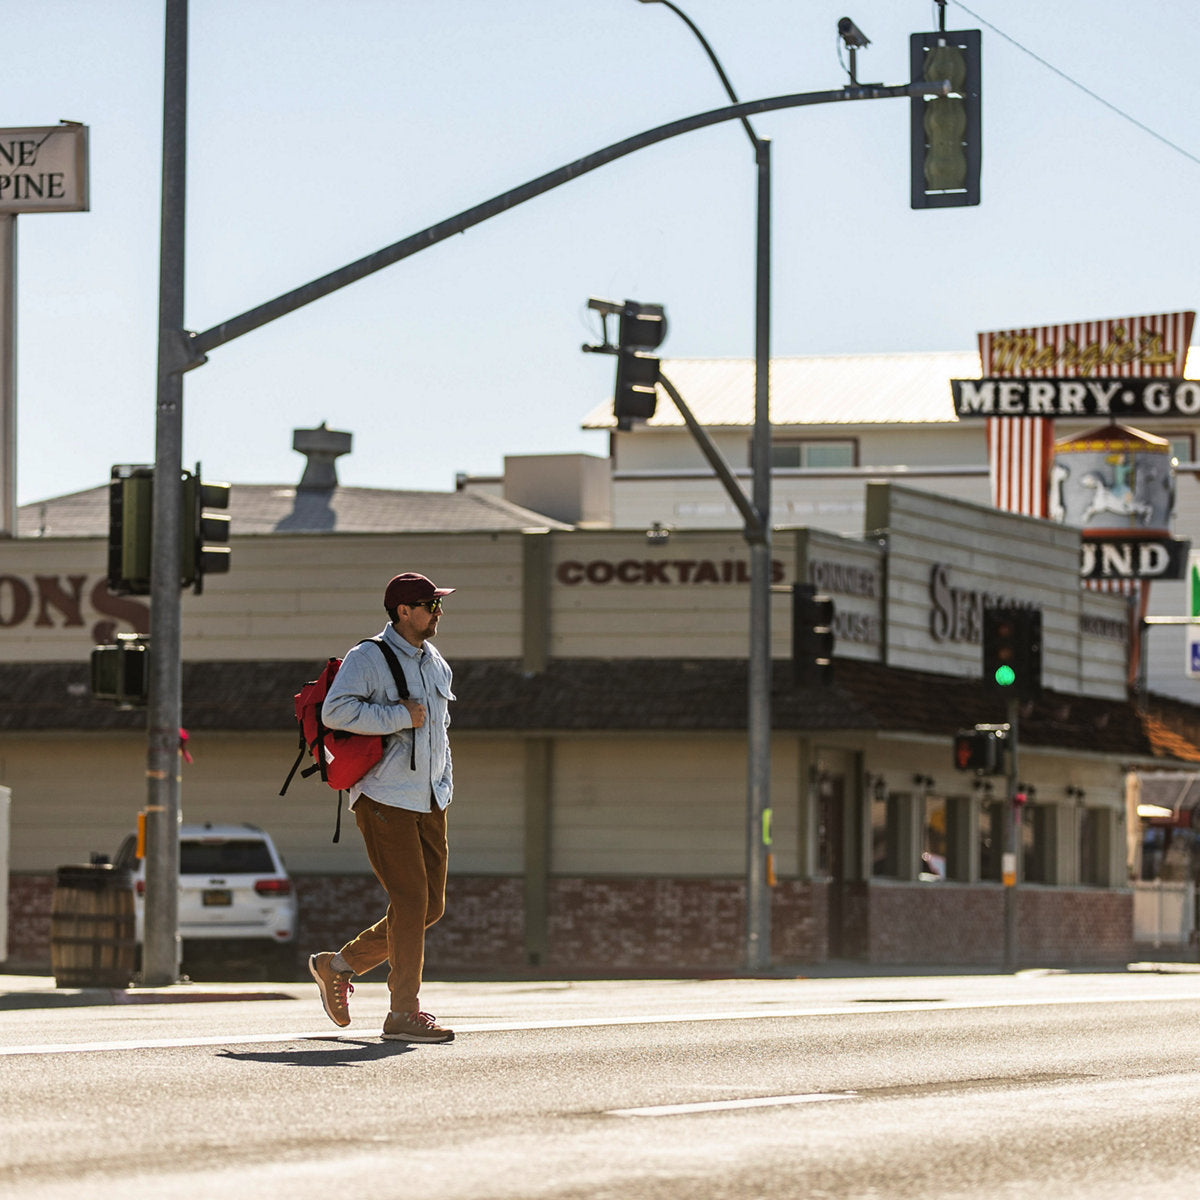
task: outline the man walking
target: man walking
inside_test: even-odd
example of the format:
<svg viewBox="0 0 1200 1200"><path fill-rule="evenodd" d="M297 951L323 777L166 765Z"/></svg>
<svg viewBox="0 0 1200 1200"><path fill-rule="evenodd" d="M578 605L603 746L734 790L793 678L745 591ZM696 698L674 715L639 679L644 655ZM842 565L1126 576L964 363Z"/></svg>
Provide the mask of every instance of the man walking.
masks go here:
<svg viewBox="0 0 1200 1200"><path fill-rule="evenodd" d="M313 954L308 962L327 1013L337 1026L349 1025L350 978L387 961L390 1010L384 1024L382 1038L411 1042L449 1042L455 1035L418 1006L426 931L444 912L447 862L446 809L452 798L452 765L448 734L452 671L430 640L436 635L444 598L456 589L437 587L424 575L408 572L392 577L385 590L384 605L390 622L381 635L398 659L408 686L408 698L401 698L388 662L378 646L367 640L348 651L323 704L322 717L327 727L360 733L389 735L381 761L350 790L350 803L373 871L386 891L389 906L383 918L347 942L339 951Z"/></svg>

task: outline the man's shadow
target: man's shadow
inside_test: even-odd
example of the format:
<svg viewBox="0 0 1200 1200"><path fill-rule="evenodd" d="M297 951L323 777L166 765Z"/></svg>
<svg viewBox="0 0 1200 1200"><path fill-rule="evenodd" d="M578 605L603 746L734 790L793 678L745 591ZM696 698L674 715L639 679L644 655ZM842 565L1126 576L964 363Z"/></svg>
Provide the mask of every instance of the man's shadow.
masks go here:
<svg viewBox="0 0 1200 1200"><path fill-rule="evenodd" d="M414 1044L383 1041L358 1041L332 1037L327 1041L323 1040L319 1048L315 1046L290 1047L286 1049L251 1052L240 1052L224 1049L218 1052L218 1056L234 1061L303 1067L352 1066L402 1055L415 1049Z"/></svg>

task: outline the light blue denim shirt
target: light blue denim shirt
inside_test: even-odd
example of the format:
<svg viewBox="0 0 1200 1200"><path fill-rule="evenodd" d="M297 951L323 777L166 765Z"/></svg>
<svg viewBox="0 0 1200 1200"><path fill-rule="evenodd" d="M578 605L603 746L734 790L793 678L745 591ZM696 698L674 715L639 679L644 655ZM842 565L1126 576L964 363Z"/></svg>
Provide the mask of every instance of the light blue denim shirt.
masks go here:
<svg viewBox="0 0 1200 1200"><path fill-rule="evenodd" d="M408 709L401 703L393 675L380 648L368 642L353 647L347 653L322 706L322 718L327 728L388 735L382 760L349 791L351 808L362 793L381 804L429 813L431 796L442 810L451 802L453 786L451 753L448 736L450 721L448 702L454 699L450 666L429 640L420 648L414 647L388 625L381 635L395 652L403 670L411 698L425 705L426 719L422 727L414 732ZM410 767L414 735L416 770Z"/></svg>

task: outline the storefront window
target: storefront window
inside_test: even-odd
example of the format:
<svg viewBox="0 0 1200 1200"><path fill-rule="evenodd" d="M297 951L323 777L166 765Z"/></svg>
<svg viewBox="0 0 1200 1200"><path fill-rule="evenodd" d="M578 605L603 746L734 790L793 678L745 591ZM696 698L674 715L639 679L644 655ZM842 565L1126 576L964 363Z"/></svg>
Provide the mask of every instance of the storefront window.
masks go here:
<svg viewBox="0 0 1200 1200"><path fill-rule="evenodd" d="M1190 829L1172 827L1168 822L1147 823L1143 831L1141 861L1141 879L1148 881L1180 882L1190 879L1200 879L1200 835Z"/></svg>
<svg viewBox="0 0 1200 1200"><path fill-rule="evenodd" d="M1056 813L1051 805L1027 804L1021 814L1021 838L1023 874L1025 882L1049 884L1054 882L1053 868L1055 852L1053 819Z"/></svg>
<svg viewBox="0 0 1200 1200"><path fill-rule="evenodd" d="M816 870L819 875L838 880L845 878L844 860L844 776L822 774L818 788L818 815Z"/></svg>
<svg viewBox="0 0 1200 1200"><path fill-rule="evenodd" d="M1082 884L1097 886L1105 884L1106 873L1103 869L1101 848L1103 840L1102 827L1106 815L1104 810L1093 808L1084 808L1079 811L1078 849L1079 853L1079 879Z"/></svg>
<svg viewBox="0 0 1200 1200"><path fill-rule="evenodd" d="M944 797L925 794L922 827L922 846L919 879L928 882L943 882L947 877L947 805Z"/></svg>
<svg viewBox="0 0 1200 1200"><path fill-rule="evenodd" d="M981 805L979 824L979 876L981 880L999 882L1002 878L1002 855L1004 848L1004 804L998 801L989 801Z"/></svg>
<svg viewBox="0 0 1200 1200"><path fill-rule="evenodd" d="M900 825L901 815L900 796L893 794L873 794L871 802L872 869L872 875L896 877L900 875L898 852L900 841Z"/></svg>

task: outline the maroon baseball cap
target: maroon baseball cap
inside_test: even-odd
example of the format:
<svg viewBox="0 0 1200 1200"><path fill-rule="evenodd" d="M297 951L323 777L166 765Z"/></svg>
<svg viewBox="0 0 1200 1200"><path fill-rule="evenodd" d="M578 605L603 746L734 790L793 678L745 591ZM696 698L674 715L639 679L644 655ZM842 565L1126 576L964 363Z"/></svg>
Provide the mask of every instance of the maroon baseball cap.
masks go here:
<svg viewBox="0 0 1200 1200"><path fill-rule="evenodd" d="M457 589L451 588L438 588L426 577L418 573L406 572L392 578L385 589L384 606L387 611L402 605L413 606L435 598L449 595Z"/></svg>

